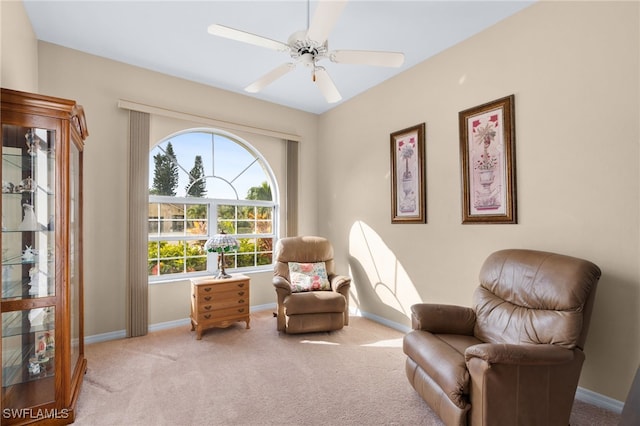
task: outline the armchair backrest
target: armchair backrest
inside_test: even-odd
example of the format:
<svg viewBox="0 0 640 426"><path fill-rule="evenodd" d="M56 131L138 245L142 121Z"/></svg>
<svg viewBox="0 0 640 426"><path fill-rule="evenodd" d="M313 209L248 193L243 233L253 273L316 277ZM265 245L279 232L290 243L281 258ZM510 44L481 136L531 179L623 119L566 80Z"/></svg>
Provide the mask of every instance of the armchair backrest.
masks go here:
<svg viewBox="0 0 640 426"><path fill-rule="evenodd" d="M539 251L510 249L499 251L489 256L481 267L480 284L473 296L473 305L477 317L474 333L477 338L487 343L532 344L553 344L572 349L576 347L583 349L588 329L596 288L601 272L598 266L588 261L568 256Z"/></svg>
<svg viewBox="0 0 640 426"><path fill-rule="evenodd" d="M295 237L289 237L280 239L276 244L274 267L274 275L283 277L289 281L289 262L309 263L324 262L328 276L335 274L334 267L333 248L330 242L325 238L314 236L299 236Z"/></svg>

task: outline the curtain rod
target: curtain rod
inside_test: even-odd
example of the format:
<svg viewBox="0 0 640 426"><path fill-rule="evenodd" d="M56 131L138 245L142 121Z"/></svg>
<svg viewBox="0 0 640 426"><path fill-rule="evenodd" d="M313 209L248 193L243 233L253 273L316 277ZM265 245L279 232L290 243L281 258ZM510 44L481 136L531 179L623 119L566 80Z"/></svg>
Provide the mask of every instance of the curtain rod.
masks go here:
<svg viewBox="0 0 640 426"><path fill-rule="evenodd" d="M300 142L301 136L273 130L256 127L214 119L207 117L175 111L163 108L120 99L118 102L118 108L153 114L166 117L198 122L216 127L232 130L242 131L260 135L273 137Z"/></svg>

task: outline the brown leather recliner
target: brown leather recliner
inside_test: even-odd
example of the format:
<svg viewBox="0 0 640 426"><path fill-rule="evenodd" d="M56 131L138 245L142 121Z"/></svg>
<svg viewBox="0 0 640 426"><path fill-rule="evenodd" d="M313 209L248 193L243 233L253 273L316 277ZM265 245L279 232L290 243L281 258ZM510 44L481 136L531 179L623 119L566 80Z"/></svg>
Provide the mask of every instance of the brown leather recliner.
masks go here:
<svg viewBox="0 0 640 426"><path fill-rule="evenodd" d="M326 238L311 236L281 238L276 244L275 255L273 284L277 295L277 330L286 332L290 334L338 330L349 324L349 294L351 281L350 277L336 274L334 270L333 247ZM303 263L313 263L324 262L331 290L322 290L298 292L293 292L290 279L289 266L290 262Z"/></svg>
<svg viewBox="0 0 640 426"><path fill-rule="evenodd" d="M487 258L479 274L480 284L473 295L473 308L433 304L417 304L412 307L412 330L404 337L403 348L406 355L406 374L412 386L447 425L464 425L507 426L522 425L567 426L584 358L583 352L597 285L602 271L594 264L585 260L547 252L511 249L495 252Z"/></svg>

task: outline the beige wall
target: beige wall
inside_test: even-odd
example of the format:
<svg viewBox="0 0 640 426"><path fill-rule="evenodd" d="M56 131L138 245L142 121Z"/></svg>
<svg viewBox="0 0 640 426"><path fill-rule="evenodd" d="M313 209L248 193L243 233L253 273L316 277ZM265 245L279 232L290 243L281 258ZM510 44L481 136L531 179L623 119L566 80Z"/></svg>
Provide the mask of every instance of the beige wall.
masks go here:
<svg viewBox="0 0 640 426"><path fill-rule="evenodd" d="M124 297L126 230L127 114L116 107L118 98L301 135L301 233L318 233L334 240L338 267L351 272L354 278L354 306L381 319L407 325L409 305L421 301L469 304L481 262L491 251L505 247L527 247L561 252L590 259L603 269L587 347L581 387L623 401L640 358L639 196L639 7L637 2L544 2L536 5L319 117L44 43L38 45L39 88L42 93L75 99L85 106L90 132L86 153L85 235L86 335L124 330ZM458 111L510 94L516 94L516 148L519 225L461 225ZM428 225L390 225L389 133L426 121ZM152 322L183 318L184 310L172 307L176 298L185 296L185 286L179 283L151 288ZM251 288L261 295L251 304L271 303L269 274L256 274ZM2 75L14 74L25 62L3 62ZM332 173L320 173L315 164L331 164ZM2 36L6 37L4 8ZM22 41L28 53L31 43Z"/></svg>
<svg viewBox="0 0 640 426"><path fill-rule="evenodd" d="M127 112L118 108L117 103L121 99L214 119L284 132L301 136L301 232L315 233L317 220L315 190L317 117L311 114L253 100L247 97L152 72L47 43L40 42L39 47L39 84L42 93L74 99L85 107L90 136L86 143L85 158L85 300L86 307L85 330L87 335L123 330L125 326L125 272L126 268L128 123ZM150 286L150 323L181 320L188 316L188 303L177 309L175 302L179 297L189 301L187 281L172 284ZM252 305L275 303L275 293L270 283L271 273L252 274Z"/></svg>
<svg viewBox="0 0 640 426"><path fill-rule="evenodd" d="M37 40L23 5L22 1L12 1L0 0L0 86L2 87L31 92L38 92L38 73Z"/></svg>
<svg viewBox="0 0 640 426"><path fill-rule="evenodd" d="M510 247L548 250L591 259L603 269L586 349L587 360L582 375L580 386L623 401L640 360L639 193L639 3L546 2L537 4L321 116L320 125L320 163L331 162L335 171L318 189L328 217L319 223L320 232L334 240L339 269L351 268L357 293L352 299L361 310L408 326L410 304L421 301L469 305L482 261L493 250ZM515 93L518 225L462 225L458 111ZM428 225L390 225L389 133L426 121Z"/></svg>

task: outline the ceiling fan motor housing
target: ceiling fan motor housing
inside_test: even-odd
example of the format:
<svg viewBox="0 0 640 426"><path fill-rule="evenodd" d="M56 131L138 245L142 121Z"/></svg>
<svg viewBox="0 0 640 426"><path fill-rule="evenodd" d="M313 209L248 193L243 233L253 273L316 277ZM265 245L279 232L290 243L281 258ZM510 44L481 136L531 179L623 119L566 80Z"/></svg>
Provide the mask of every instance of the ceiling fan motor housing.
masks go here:
<svg viewBox="0 0 640 426"><path fill-rule="evenodd" d="M289 37L288 44L290 48L290 55L294 60L298 61L304 65L310 67L315 67L315 62L320 59L327 57L328 53L328 42L326 41L321 44L306 37L307 31L299 31L294 33Z"/></svg>

